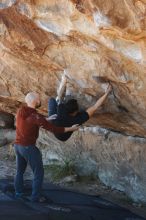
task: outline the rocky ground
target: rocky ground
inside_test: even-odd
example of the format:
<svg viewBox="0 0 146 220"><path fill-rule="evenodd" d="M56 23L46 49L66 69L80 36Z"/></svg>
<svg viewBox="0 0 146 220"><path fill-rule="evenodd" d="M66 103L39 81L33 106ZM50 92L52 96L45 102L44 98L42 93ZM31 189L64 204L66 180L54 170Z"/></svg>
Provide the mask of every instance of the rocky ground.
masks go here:
<svg viewBox="0 0 146 220"><path fill-rule="evenodd" d="M49 173L49 169L45 169L45 181L52 181L55 183L67 188L83 192L88 194L95 195L99 195L113 202L129 209L133 212L142 216L146 218L146 205L132 202L125 194L119 191L110 188L104 185L97 179L96 179L89 177L77 177L77 175L73 175L57 178L55 181L52 177L52 171L51 169ZM10 178L14 177L16 168L14 153L13 149L11 144L7 145L0 148L0 178ZM28 167L27 172L26 170L25 178L29 179L33 176L32 175L30 168Z"/></svg>

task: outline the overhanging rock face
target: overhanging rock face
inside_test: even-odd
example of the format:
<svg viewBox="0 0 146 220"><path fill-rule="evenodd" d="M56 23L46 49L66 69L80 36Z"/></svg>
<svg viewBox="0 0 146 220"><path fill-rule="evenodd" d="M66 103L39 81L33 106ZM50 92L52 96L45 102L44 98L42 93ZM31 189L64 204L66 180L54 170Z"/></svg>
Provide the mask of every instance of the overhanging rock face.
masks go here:
<svg viewBox="0 0 146 220"><path fill-rule="evenodd" d="M83 0L33 0L3 0L0 4L0 110L14 114L21 103L24 102L24 97L28 91L36 91L41 94L42 102L42 107L41 112L47 115L47 103L48 97L55 96L64 70L65 70L68 77L68 81L67 90L77 98L81 106L86 108L94 103L104 92L106 85L100 82L97 78L102 77L111 83L113 90L105 103L93 118L87 124L91 126L99 126L123 133L132 136L146 137L146 32L146 0L95 0L91 1ZM138 146L144 149L146 145L144 142ZM144 172L141 172L140 178L144 178ZM146 166L143 158L141 166ZM141 171L137 168L137 175ZM117 149L111 149L114 153ZM131 159L135 155L131 153Z"/></svg>
<svg viewBox="0 0 146 220"><path fill-rule="evenodd" d="M41 94L43 102L43 111L45 111L48 96L56 95L56 90L64 70L65 69L68 75L69 81L68 88L78 99L81 105L86 107L94 103L97 98L104 92L104 85L97 81L97 77L101 76L110 81L114 90L101 110L89 124L99 125L123 132L131 135L146 136L146 82L145 78L146 70L146 4L144 0L138 1L122 0L108 0L104 1L94 0L92 6L86 1L68 1L64 0L52 1L47 0L25 1L3 0L0 7L0 89L1 109L14 113L16 106L23 102L24 96L28 91L35 90Z"/></svg>

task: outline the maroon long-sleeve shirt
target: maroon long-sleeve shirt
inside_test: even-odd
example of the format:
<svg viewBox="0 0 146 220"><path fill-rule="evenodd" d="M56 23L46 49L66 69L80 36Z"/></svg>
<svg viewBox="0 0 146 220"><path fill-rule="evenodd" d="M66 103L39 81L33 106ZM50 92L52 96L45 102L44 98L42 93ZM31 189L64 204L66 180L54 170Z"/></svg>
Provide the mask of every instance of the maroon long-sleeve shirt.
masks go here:
<svg viewBox="0 0 146 220"><path fill-rule="evenodd" d="M16 137L15 144L18 144L24 146L35 145L36 143L36 141L39 135L39 128L41 127L53 133L64 133L64 127L57 127L52 124L45 119L45 117L38 113L37 112L35 109L29 107L23 106L18 111L16 117Z"/></svg>

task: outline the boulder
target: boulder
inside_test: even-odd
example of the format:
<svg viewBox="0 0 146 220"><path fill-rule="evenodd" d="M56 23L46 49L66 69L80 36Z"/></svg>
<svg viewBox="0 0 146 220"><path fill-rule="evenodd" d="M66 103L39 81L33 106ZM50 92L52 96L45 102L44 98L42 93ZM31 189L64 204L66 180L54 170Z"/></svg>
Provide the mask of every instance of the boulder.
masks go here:
<svg viewBox="0 0 146 220"><path fill-rule="evenodd" d="M79 172L96 173L105 184L125 192L136 201L140 200L146 202L146 184L145 177L146 165L145 161L146 153L146 57L146 0L140 0L57 0L37 0L33 1L27 0L3 0L0 4L0 110L8 113L15 114L19 106L24 103L24 97L30 91L35 91L41 94L42 106L40 112L47 116L47 102L49 97L56 96L64 70L68 78L67 93L73 95L78 101L81 108L86 108L92 105L105 91L108 81L112 86L113 90L102 107L97 112L87 123L85 129L91 128L91 131L79 132L81 136L77 138L71 138L68 143L63 144L51 137L45 132L40 136L39 145L45 153L44 160L44 164L51 160L61 160L66 155L67 149L71 149L69 156L77 155ZM5 121L1 121L1 126L5 126ZM101 133L98 126L104 130ZM80 154L85 162L79 158Z"/></svg>
<svg viewBox="0 0 146 220"><path fill-rule="evenodd" d="M103 106L88 124L93 125L99 125L103 127L112 129L129 135L136 136L146 137L146 119L145 115L146 107L146 82L145 78L146 66L146 20L145 16L146 10L146 4L144 0L125 0L124 2L120 0L104 0L80 1L72 0L68 1L64 0L43 0L29 1L20 0L16 1L12 0L4 0L0 5L0 105L0 109L14 114L19 105L24 102L24 97L28 91L36 91L41 94L42 102L42 107L41 112L47 115L47 101L48 97L55 96L62 76L65 69L68 79L68 89L79 101L81 107L86 108L94 103L104 92L105 85L97 80L99 77L103 77L110 82L113 88L112 92Z"/></svg>

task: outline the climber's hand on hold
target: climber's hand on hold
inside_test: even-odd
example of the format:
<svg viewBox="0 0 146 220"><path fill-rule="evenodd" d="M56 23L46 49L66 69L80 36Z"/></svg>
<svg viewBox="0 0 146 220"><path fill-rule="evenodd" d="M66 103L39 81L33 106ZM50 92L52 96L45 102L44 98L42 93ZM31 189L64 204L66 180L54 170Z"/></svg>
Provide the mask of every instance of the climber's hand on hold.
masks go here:
<svg viewBox="0 0 146 220"><path fill-rule="evenodd" d="M107 89L105 93L108 94L112 91L112 86L109 84Z"/></svg>
<svg viewBox="0 0 146 220"><path fill-rule="evenodd" d="M93 106L89 107L86 111L88 113L89 117L92 117L93 115L98 109L105 101L108 96L108 95L111 91L112 90L112 86L109 84L107 89L104 95L99 98Z"/></svg>

